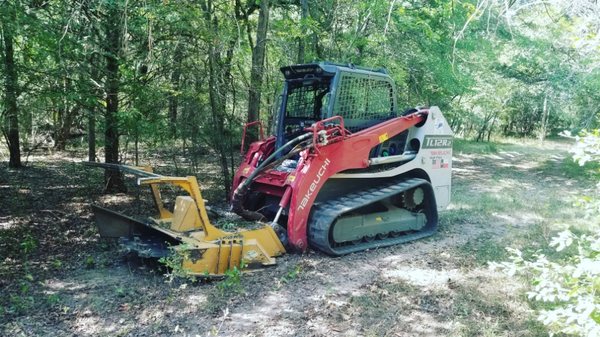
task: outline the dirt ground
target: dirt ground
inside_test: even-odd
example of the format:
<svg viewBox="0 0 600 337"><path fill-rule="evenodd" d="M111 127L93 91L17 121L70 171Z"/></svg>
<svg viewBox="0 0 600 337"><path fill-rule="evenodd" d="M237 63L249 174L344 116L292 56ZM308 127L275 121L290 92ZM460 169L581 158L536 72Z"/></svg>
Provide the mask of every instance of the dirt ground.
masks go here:
<svg viewBox="0 0 600 337"><path fill-rule="evenodd" d="M568 159L568 142L548 142L542 146L532 143L479 144L465 143L455 151L452 202L448 210L440 214L439 232L429 238L394 247L333 258L312 251L304 255L292 254L279 258L277 266L222 281L198 282L182 279L171 281L162 274L168 272L157 263L124 255L115 244L101 239L94 226L90 206L94 202L110 203L118 209L129 209L138 197L101 196L102 173L76 163L82 155L77 153L41 154L30 158L29 167L20 171L7 170L4 162L0 168L0 336L416 336L547 336L546 332L530 309L522 289L522 282L488 270L487 262L506 258L505 245L532 250L544 249L552 233L568 225L585 226L586 222L572 205L574 196L589 193L592 185ZM209 166L199 176L199 182L208 182L216 168ZM218 186L201 186L218 198Z"/></svg>

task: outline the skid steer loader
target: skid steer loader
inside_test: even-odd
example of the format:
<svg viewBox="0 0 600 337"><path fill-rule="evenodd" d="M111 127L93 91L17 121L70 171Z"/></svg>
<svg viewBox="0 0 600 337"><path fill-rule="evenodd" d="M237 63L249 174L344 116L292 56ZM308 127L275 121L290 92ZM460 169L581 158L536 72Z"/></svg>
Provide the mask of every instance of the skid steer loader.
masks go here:
<svg viewBox="0 0 600 337"><path fill-rule="evenodd" d="M434 234L438 221L438 210L444 209L450 202L453 133L438 107L399 110L394 82L385 71L324 62L281 67L285 80L277 111L274 115L272 135L264 138L262 123L255 122L244 125L244 136L250 127L259 128L260 140L249 145L247 151L242 140L243 159L235 175L230 199L232 210L247 220L262 222L262 227L252 231L225 232L211 225L195 178L162 177L137 168L119 167L142 176L138 183L149 185L156 201L158 218L141 221L95 206L96 220L102 236L119 237L123 244L142 255L157 257L168 255L169 247L183 256L183 267L192 274L217 276L240 264L251 267L275 264L275 257L290 249L304 253L309 247L334 256L406 242ZM173 211L166 210L160 200L159 184L177 184L190 195L178 197Z"/></svg>

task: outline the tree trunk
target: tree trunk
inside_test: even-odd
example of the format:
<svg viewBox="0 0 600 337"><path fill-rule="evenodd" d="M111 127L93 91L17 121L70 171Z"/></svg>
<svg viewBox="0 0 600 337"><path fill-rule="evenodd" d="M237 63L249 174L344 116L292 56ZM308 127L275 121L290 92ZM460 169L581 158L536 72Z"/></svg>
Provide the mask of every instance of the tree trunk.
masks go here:
<svg viewBox="0 0 600 337"><path fill-rule="evenodd" d="M89 108L88 115L88 159L91 163L96 161L96 131L95 110L94 106Z"/></svg>
<svg viewBox="0 0 600 337"><path fill-rule="evenodd" d="M220 62L217 61L219 57L214 47L209 47L209 96L212 115L212 125L215 129L211 142L213 147L216 151L219 159L225 192L227 199L230 193L230 170L228 164L227 155L224 143L219 137L224 136L224 125L225 109L226 109L224 93L220 92L219 88L224 87L221 84L223 70L219 66Z"/></svg>
<svg viewBox="0 0 600 337"><path fill-rule="evenodd" d="M264 67L264 63L266 47L269 16L269 0L262 0L260 3L260 7L258 20L255 46L252 51L252 63L249 93L248 108L248 114L247 121L251 122L259 120L260 116L260 105ZM257 139L257 136L254 128L252 132L248 132L246 142L249 144Z"/></svg>
<svg viewBox="0 0 600 337"><path fill-rule="evenodd" d="M121 26L120 22L122 14L117 3L109 3L105 21L105 30L106 38L105 43L106 65L106 78L105 82L106 100L105 125L105 163L119 163L119 141L118 120L117 115L119 107L120 74L119 71L119 57L121 46ZM122 175L119 171L106 169L105 176L106 192L122 192L126 190Z"/></svg>
<svg viewBox="0 0 600 337"><path fill-rule="evenodd" d="M544 142L546 136L548 120L549 116L547 104L547 99L549 98L545 94L543 103L542 122L541 129L539 138L540 142Z"/></svg>
<svg viewBox="0 0 600 337"><path fill-rule="evenodd" d="M181 64L183 57L182 43L178 42L173 55L173 69L170 80L171 82L171 92L168 99L170 124L172 137L175 139L177 138L177 126L178 104L178 99L180 83L181 71Z"/></svg>
<svg viewBox="0 0 600 337"><path fill-rule="evenodd" d="M88 159L91 163L96 161L96 116L97 108L95 100L88 107ZM99 66L97 63L97 59L94 54L90 59L90 76L93 81L99 82L100 75ZM94 93L99 96L100 94L98 89L92 84L88 80L88 84L90 87L90 93Z"/></svg>
<svg viewBox="0 0 600 337"><path fill-rule="evenodd" d="M2 24L4 52L5 83L4 87L5 91L6 120L3 126L3 132L6 139L9 150L9 167L14 168L22 168L20 148L20 142L17 99L18 95L18 75L14 59L14 48L13 43L14 33L12 25L15 21L2 20ZM6 4L1 7L9 7L11 4Z"/></svg>
<svg viewBox="0 0 600 337"><path fill-rule="evenodd" d="M486 131L486 126L484 125L479 129L478 134L476 138L476 142L479 142L483 140L483 137Z"/></svg>
<svg viewBox="0 0 600 337"><path fill-rule="evenodd" d="M302 65L305 61L305 53L306 25L306 19L308 15L308 0L301 0L301 10L302 32L302 36L298 40L298 48L297 63Z"/></svg>
<svg viewBox="0 0 600 337"><path fill-rule="evenodd" d="M79 107L72 107L71 109L65 108L59 118L59 126L56 132L56 136L55 149L62 151L66 150L67 141L72 137L71 131L76 117L79 113L80 109Z"/></svg>
<svg viewBox="0 0 600 337"><path fill-rule="evenodd" d="M494 119L492 121L488 130L487 138L487 142L490 142L491 138L491 135L494 129L495 124L496 120L495 116Z"/></svg>

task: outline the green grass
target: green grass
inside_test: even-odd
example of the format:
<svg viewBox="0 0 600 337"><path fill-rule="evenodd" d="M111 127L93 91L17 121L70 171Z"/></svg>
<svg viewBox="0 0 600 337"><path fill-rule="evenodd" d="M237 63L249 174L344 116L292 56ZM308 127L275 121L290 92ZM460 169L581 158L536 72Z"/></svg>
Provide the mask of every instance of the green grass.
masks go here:
<svg viewBox="0 0 600 337"><path fill-rule="evenodd" d="M591 186L590 183L598 181L598 174L600 165L591 163L581 167L573 161L565 150L567 146L557 148L560 144L547 143L542 145L529 141L522 144L502 143L488 148L488 144L456 139L456 149L464 154L476 154L480 156L468 157L467 167L475 167L471 180L466 178L453 184L452 199L453 206L440 217L441 229L454 227L460 230L459 224L481 224L484 233L483 237L472 239L460 249L460 255L469 259L468 264L482 265L488 260L498 260L505 256L503 246L532 250L541 250L545 253L552 254L552 249L547 247L551 237L568 227L577 230L590 230L590 221L583 218L582 210L574 206L577 194L572 192L579 189ZM503 236L500 240L485 236L488 228L497 235ZM495 149L503 150L493 157L489 156ZM510 165L513 159L517 165ZM568 183L565 179L572 179Z"/></svg>
<svg viewBox="0 0 600 337"><path fill-rule="evenodd" d="M359 321L364 329L365 336L393 336L395 331L402 331L403 314L409 312L412 306L412 294L419 294L418 289L407 283L400 281L388 282L378 281L374 283L366 286L366 290L363 294L352 296L349 301L350 306L336 318L342 323L346 322L350 319Z"/></svg>
<svg viewBox="0 0 600 337"><path fill-rule="evenodd" d="M509 256L505 248L507 243L490 234L486 234L475 238L458 247L458 256L463 262L459 264L474 267L485 267L489 261L500 261L504 260Z"/></svg>
<svg viewBox="0 0 600 337"><path fill-rule="evenodd" d="M559 174L567 178L571 179L589 181L598 181L600 178L600 162L587 162L584 166L580 165L570 157L567 157L560 161L552 160L545 161L541 167L541 172L544 174Z"/></svg>
<svg viewBox="0 0 600 337"><path fill-rule="evenodd" d="M339 321L359 320L366 336L377 336L416 335L417 331L407 331L409 317L408 313L420 312L417 317L434 323L435 335L468 337L483 336L525 336L530 337L547 336L547 332L541 323L537 322L530 312L518 310L510 303L520 299L518 294L504 295L500 284L483 285L469 281L460 283L448 290L433 290L421 289L402 281L385 281L381 280L365 287L365 293L350 297L349 305L338 317Z"/></svg>
<svg viewBox="0 0 600 337"><path fill-rule="evenodd" d="M457 138L453 139L453 151L455 154L459 154L463 153L468 154L482 154L497 153L501 147L501 145L497 143L491 142L478 142Z"/></svg>
<svg viewBox="0 0 600 337"><path fill-rule="evenodd" d="M508 296L497 293L489 286L485 287L478 284L466 284L458 287L454 290L451 315L457 319L460 323L458 331L452 335L463 337L490 336L521 336L536 337L547 336L548 334L544 326L533 317L531 313L517 311L511 307L510 302L516 299L512 296ZM502 285L497 285L500 290Z"/></svg>
<svg viewBox="0 0 600 337"><path fill-rule="evenodd" d="M531 141L517 142L508 140L500 144L479 143L457 139L455 143L454 152L462 160L455 166L463 169L463 173L453 186L453 206L440 217L441 229L451 233L457 233L467 227L474 231L465 243L458 245L445 256L439 257L445 265L459 266L463 272L470 273L476 270L485 270L490 261L506 261L509 255L505 247L519 248L527 260L538 254L543 254L552 260L561 261L575 251L577 247L570 247L562 252L556 252L548 243L558 232L567 228L576 233L585 233L597 229L597 219L584 219L583 210L574 205L577 196L589 191L600 179L600 163L591 163L581 166L571 159L567 143L551 142L540 144ZM517 291L513 294L497 290L519 284L519 280L506 284L488 285L495 279L486 277L475 284L460 284L454 291L452 316L461 324L452 336L548 336L544 325L537 321L534 313L526 314L528 305L537 310L544 308L539 304L530 302L523 294L524 290Z"/></svg>

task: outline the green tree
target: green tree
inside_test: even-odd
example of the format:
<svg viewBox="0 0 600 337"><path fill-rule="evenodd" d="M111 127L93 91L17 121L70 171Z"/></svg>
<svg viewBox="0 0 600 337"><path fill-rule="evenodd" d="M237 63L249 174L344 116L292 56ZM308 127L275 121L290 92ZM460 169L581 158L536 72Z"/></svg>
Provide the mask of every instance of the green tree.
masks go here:
<svg viewBox="0 0 600 337"><path fill-rule="evenodd" d="M17 101L19 94L19 83L17 65L15 61L15 53L14 42L17 17L17 5L10 2L2 2L0 6L2 14L0 16L2 32L2 52L5 75L4 82L4 96L6 107L0 116L3 117L3 123L2 131L8 145L10 156L9 163L9 167L18 168L22 167L21 160L19 126L19 111Z"/></svg>

